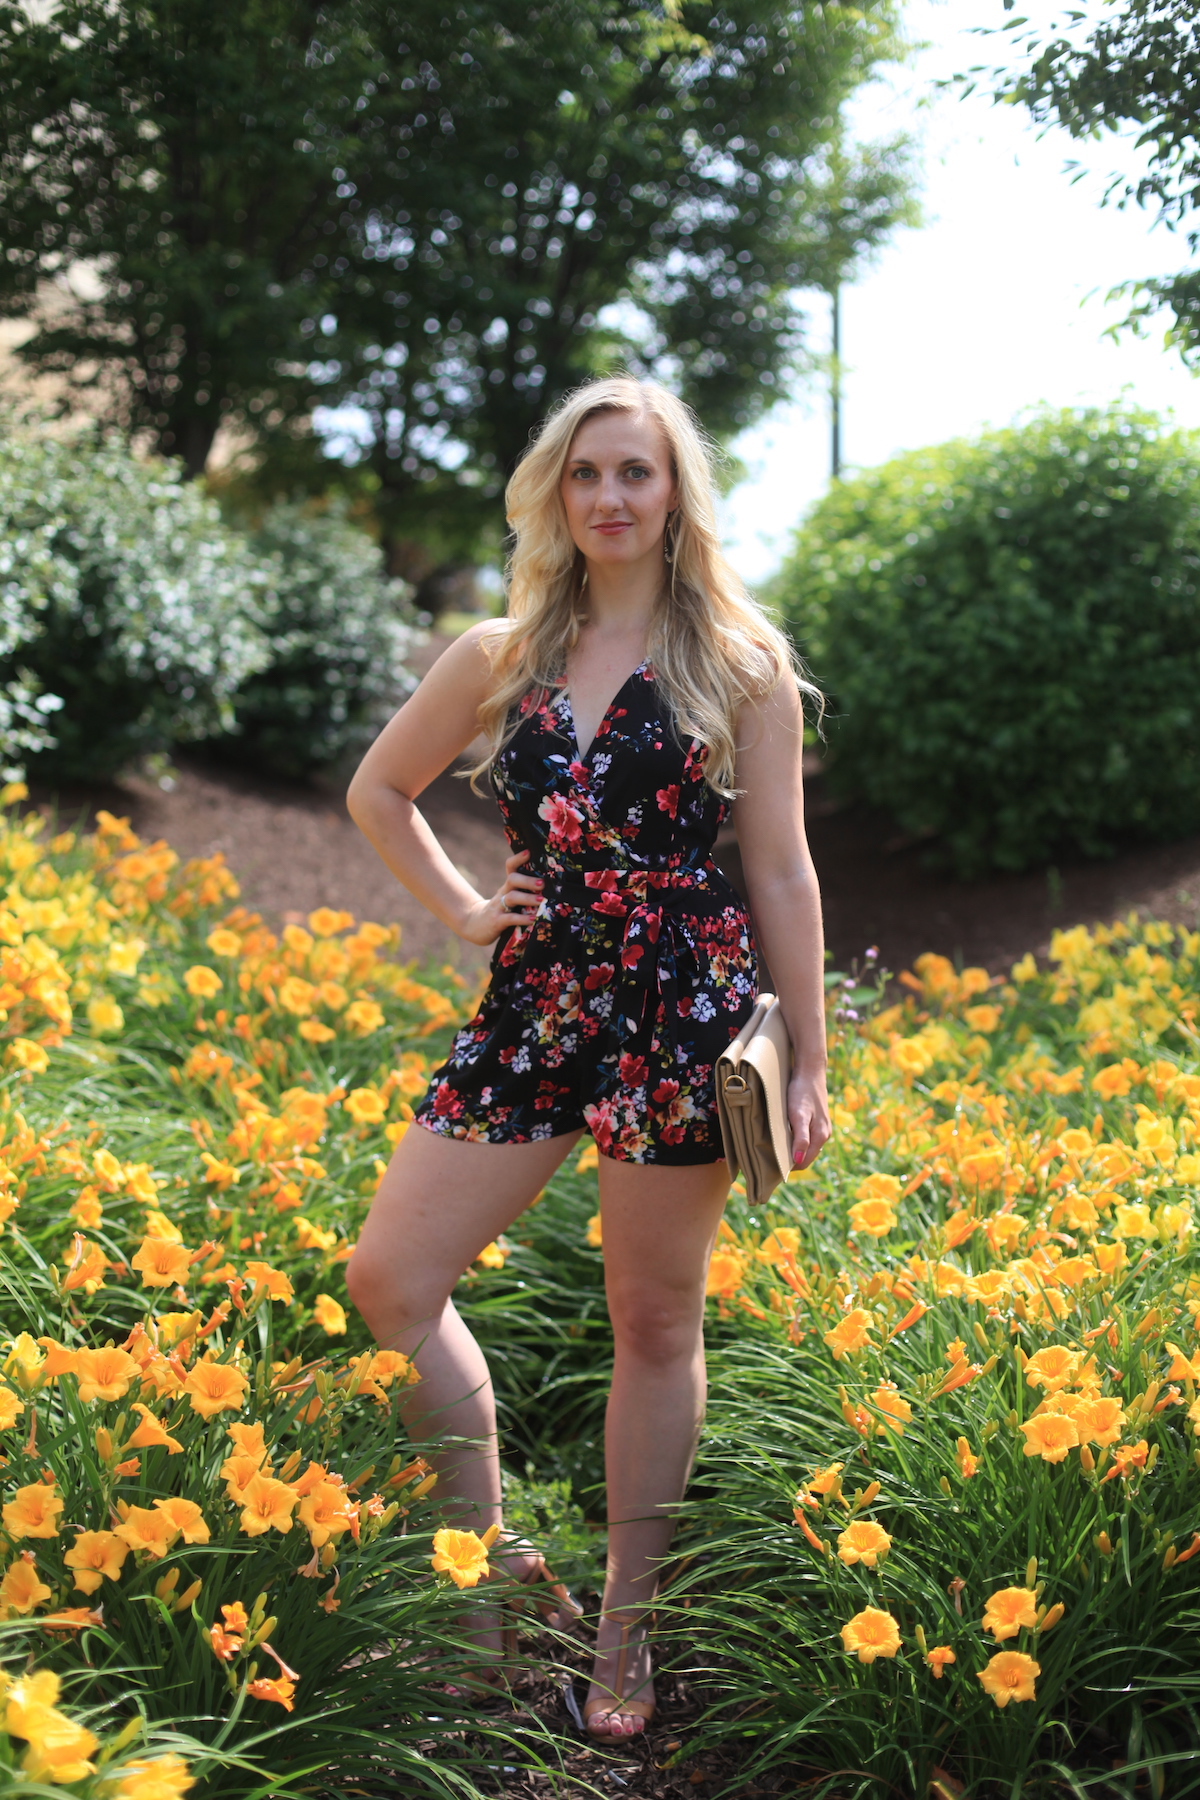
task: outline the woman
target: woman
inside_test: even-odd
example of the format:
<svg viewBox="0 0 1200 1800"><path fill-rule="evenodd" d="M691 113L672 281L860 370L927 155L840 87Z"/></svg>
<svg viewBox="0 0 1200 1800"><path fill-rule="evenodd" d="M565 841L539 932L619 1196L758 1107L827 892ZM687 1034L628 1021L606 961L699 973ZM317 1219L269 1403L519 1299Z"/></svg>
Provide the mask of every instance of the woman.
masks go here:
<svg viewBox="0 0 1200 1800"><path fill-rule="evenodd" d="M494 1402L486 1363L449 1297L479 1251L515 1221L589 1127L597 1143L606 1289L616 1348L606 1427L608 1564L586 1720L593 1737L615 1740L641 1731L654 1711L647 1620L698 1438L705 1402L704 1277L729 1186L714 1098L714 1063L751 1011L757 976L749 914L709 858L714 836L732 807L754 920L797 1052L788 1097L796 1165L809 1165L828 1136L820 898L803 830L801 688L784 639L747 597L718 550L707 449L690 411L661 387L613 377L578 389L558 406L513 476L506 499L513 536L507 619L474 626L446 650L367 754L348 794L351 813L395 875L445 925L473 944L496 943L489 992L434 1079L383 1180L347 1271L349 1291L379 1344L413 1350L422 1381L411 1392L413 1435L437 1436L440 1491L454 1496L453 1523L481 1531L502 1517ZM453 865L415 806L420 793L483 731L488 750L475 772L490 771L512 848L501 889L485 899ZM535 1551L513 1542L503 1560L518 1581L546 1574Z"/></svg>

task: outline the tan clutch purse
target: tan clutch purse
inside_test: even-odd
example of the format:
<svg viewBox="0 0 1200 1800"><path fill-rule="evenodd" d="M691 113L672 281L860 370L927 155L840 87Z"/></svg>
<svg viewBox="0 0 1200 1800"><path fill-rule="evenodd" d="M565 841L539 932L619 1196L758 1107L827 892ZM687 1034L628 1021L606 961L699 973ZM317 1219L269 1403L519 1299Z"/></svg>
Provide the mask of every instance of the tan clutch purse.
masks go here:
<svg viewBox="0 0 1200 1800"><path fill-rule="evenodd" d="M719 1057L716 1066L716 1094L723 1144L731 1180L741 1172L749 1201L762 1206L792 1169L792 1135L787 1112L787 1090L792 1064L792 1049L779 1003L771 993L759 994L754 1011L738 1036Z"/></svg>

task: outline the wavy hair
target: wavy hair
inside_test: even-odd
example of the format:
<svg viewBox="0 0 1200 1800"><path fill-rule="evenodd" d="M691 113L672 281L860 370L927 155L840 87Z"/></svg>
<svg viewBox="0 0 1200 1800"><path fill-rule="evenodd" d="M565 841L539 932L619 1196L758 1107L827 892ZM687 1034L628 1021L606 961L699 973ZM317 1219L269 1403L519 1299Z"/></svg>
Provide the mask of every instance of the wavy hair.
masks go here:
<svg viewBox="0 0 1200 1800"><path fill-rule="evenodd" d="M478 715L487 752L469 772L473 782L488 770L518 724L517 707L530 694L544 694L563 682L567 655L579 637L586 560L571 539L560 491L563 471L575 436L586 420L606 412L628 413L652 421L664 438L677 488L673 561L663 564L663 587L650 627L647 655L683 743L694 737L707 747L705 778L723 797L735 797L735 721L744 702L760 702L789 677L822 709L820 691L805 678L789 642L746 591L720 550L715 513L713 476L715 452L690 408L658 384L616 376L593 380L567 394L550 413L507 484L506 511L514 539L507 571L507 615L484 640L496 680Z"/></svg>

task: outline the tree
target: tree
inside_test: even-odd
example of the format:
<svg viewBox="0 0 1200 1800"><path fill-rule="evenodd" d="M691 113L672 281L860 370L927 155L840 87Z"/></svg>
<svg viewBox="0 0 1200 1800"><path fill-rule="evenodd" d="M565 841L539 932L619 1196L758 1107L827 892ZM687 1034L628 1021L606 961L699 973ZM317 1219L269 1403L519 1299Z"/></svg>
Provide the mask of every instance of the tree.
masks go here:
<svg viewBox="0 0 1200 1800"><path fill-rule="evenodd" d="M716 432L734 431L768 406L804 353L795 289L836 280L849 242L869 248L905 213L906 177L899 145L848 163L840 153L842 103L896 47L891 0L852 7L811 0L765 7L757 0L654 0L637 10L613 0L464 0L449 16L435 0L257 0L237 12L191 0L66 0L47 21L33 22L17 0L0 0L0 307L15 314L40 306L38 329L19 351L28 364L100 391L110 414L201 470L221 420L232 422L292 479L298 459L319 460L309 429L314 407L349 403L387 537L474 534L547 402L584 374L618 359L665 376L695 401ZM68 287L82 266L91 285Z"/></svg>
<svg viewBox="0 0 1200 1800"><path fill-rule="evenodd" d="M798 288L829 285L909 213L905 145L845 155L839 115L844 100L896 46L888 5L857 9L809 4L765 8L756 0L728 0L718 14L697 0L631 13L601 0L559 0L544 9L527 9L494 70L495 34L459 27L431 48L422 79L433 92L464 56L480 68L489 100L454 128L454 203L436 215L416 216L401 182L361 197L358 257L346 274L355 296L329 325L315 398L354 406L364 455L380 485L377 505L400 535L432 507L462 505L463 489L485 504L498 492L548 403L584 375L617 362L663 377L680 389L721 436L742 428L773 402L804 355ZM537 87L553 98L534 105Z"/></svg>
<svg viewBox="0 0 1200 1800"><path fill-rule="evenodd" d="M337 55L316 54L314 41L325 14L307 0L258 0L238 9L186 0L153 0L145 6L102 0L65 0L48 19L33 21L18 0L0 2L0 308L12 315L34 310L39 327L18 353L29 366L99 392L107 418L148 432L158 448L181 456L191 474L202 470L222 418L269 419L297 400L277 379L278 361L295 347L301 319L326 304L313 255L345 211L304 134L311 117L340 121L347 139L363 136L357 103L373 68L373 49L347 29L339 33Z"/></svg>
<svg viewBox="0 0 1200 1800"><path fill-rule="evenodd" d="M1048 33L1026 31L1027 19L1015 19L1008 27L1027 67L992 70L1000 98L1026 105L1037 122L1060 125L1076 139L1095 139L1133 125L1139 129L1131 147L1144 158L1145 167L1138 175L1114 174L1104 199L1123 206L1131 201L1153 210L1169 229L1187 225L1200 205L1200 158L1196 97L1200 89L1200 17L1193 0L1121 0L1097 20L1075 7L1068 12L1066 28ZM1124 325L1139 330L1152 315L1165 311L1174 317L1167 337L1190 365L1200 364L1200 271L1186 270L1176 276L1128 283L1133 303ZM1194 256L1200 242L1200 229L1186 230L1187 245Z"/></svg>

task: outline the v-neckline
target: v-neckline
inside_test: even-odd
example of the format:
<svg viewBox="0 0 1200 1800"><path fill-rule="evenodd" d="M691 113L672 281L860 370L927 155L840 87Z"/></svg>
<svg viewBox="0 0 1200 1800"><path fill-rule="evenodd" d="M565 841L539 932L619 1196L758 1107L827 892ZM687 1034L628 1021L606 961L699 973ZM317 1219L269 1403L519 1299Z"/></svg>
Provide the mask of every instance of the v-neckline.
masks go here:
<svg viewBox="0 0 1200 1800"><path fill-rule="evenodd" d="M583 764L588 762L618 701L632 681L647 668L650 660L646 655L624 680L613 695L603 712L586 751L580 749L577 729L568 686L563 682L562 695L570 725L570 732L575 746L576 760Z"/></svg>

